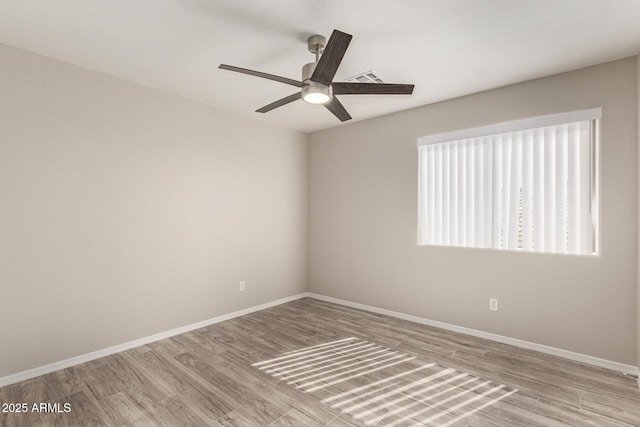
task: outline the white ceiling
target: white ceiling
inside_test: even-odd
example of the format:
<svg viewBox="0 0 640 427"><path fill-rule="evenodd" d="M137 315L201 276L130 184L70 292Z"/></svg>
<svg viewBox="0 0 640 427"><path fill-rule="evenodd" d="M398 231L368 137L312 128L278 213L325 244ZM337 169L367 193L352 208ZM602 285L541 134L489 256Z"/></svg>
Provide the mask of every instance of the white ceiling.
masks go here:
<svg viewBox="0 0 640 427"><path fill-rule="evenodd" d="M306 45L307 36L318 33L328 37L335 27L354 36L335 79L339 81L367 70L375 70L387 82L416 84L413 96L342 96L341 100L356 121L497 87L634 55L640 51L640 0L234 0L0 0L0 42L96 70L288 128L309 132L340 125L339 121L324 108L298 101L265 114L254 113L257 108L295 92L292 86L218 69L218 64L223 63L299 79L302 65L314 60Z"/></svg>

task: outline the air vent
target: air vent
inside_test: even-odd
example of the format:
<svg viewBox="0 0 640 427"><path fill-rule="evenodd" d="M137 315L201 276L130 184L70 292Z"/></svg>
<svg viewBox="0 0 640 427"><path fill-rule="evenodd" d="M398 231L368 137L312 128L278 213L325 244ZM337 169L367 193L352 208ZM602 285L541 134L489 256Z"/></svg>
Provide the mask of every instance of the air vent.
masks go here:
<svg viewBox="0 0 640 427"><path fill-rule="evenodd" d="M382 78L375 71L370 70L365 72L364 72L346 79L345 81L348 82L373 83L383 83Z"/></svg>

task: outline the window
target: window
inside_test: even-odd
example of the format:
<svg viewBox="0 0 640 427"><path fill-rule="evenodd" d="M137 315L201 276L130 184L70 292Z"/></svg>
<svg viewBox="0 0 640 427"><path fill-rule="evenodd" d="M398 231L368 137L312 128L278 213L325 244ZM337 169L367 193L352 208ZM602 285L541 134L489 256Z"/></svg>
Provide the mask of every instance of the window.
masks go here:
<svg viewBox="0 0 640 427"><path fill-rule="evenodd" d="M419 244L515 250L571 254L595 254L597 250L597 223L596 138L601 109L594 109L502 124L419 138Z"/></svg>

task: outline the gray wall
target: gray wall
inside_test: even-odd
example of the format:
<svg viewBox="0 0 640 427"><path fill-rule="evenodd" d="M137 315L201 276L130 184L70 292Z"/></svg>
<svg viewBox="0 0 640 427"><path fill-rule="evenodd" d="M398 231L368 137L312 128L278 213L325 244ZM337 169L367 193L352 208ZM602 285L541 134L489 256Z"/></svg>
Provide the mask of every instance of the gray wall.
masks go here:
<svg viewBox="0 0 640 427"><path fill-rule="evenodd" d="M552 346L628 364L636 363L637 184L637 126L635 57L494 90L312 134L310 140L309 288L312 292ZM518 119L602 106L601 137L601 256L593 257L522 253L490 250L417 246L417 156L416 139L420 136ZM488 312L488 297L499 298L500 312Z"/></svg>
<svg viewBox="0 0 640 427"><path fill-rule="evenodd" d="M0 377L301 292L306 290L308 139L304 134L275 127L128 82L0 44ZM238 281L246 280L247 292L238 292Z"/></svg>

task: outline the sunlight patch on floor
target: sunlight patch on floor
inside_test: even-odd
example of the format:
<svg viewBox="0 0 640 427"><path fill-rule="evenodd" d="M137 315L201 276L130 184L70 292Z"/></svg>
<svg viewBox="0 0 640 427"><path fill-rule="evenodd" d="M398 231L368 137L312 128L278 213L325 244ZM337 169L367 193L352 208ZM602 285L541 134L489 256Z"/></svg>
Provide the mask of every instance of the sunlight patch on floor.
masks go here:
<svg viewBox="0 0 640 427"><path fill-rule="evenodd" d="M482 410L517 392L517 390L473 375L433 363L426 363L413 356L386 348L354 337L350 337L284 353L274 358L252 364L257 368L277 379L304 391L318 396L325 403L349 415L356 421L369 426L433 425L448 426Z"/></svg>

